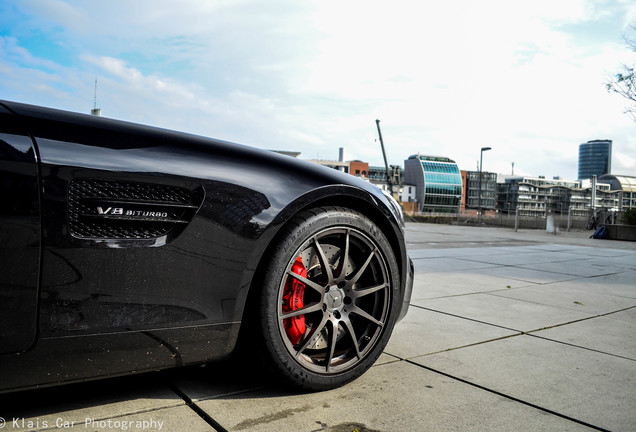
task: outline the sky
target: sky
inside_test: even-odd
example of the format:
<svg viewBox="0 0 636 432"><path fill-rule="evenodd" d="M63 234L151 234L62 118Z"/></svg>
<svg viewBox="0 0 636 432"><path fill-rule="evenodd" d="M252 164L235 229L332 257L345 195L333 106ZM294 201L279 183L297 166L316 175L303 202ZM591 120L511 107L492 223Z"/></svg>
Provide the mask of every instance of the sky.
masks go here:
<svg viewBox="0 0 636 432"><path fill-rule="evenodd" d="M613 139L612 174L636 176L636 121L624 113L628 103L621 96L608 92L605 85L623 66L636 64L636 52L627 45L625 38L636 39L636 3L632 0L456 0L451 2L400 0L384 1L330 0L308 1L280 0L134 0L85 1L81 0L0 0L0 98L89 114L95 102L103 116L188 132L263 148L301 152L302 159L338 159L338 148L345 147L345 159L384 165L375 120L379 119L389 164L400 164L413 153L451 157L464 170L477 170L482 146L492 149L483 153L483 170L505 174L516 175L577 178L579 144L596 139Z"/></svg>

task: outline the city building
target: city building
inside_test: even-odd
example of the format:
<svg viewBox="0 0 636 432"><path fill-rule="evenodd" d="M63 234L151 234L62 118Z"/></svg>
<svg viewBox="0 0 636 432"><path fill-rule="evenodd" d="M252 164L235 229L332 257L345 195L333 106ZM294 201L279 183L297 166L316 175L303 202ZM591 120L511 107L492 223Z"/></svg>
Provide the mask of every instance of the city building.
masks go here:
<svg viewBox="0 0 636 432"><path fill-rule="evenodd" d="M332 160L314 159L307 159L307 161L313 163L324 166L344 172L349 174L349 162Z"/></svg>
<svg viewBox="0 0 636 432"><path fill-rule="evenodd" d="M612 191L609 184L596 183L596 193L592 193L592 186L581 188L578 182L564 180L557 177L551 180L544 177L533 178L529 177L515 177L509 176L501 179L497 185L497 210L504 212L514 212L518 211L520 216L531 217L544 217L549 213L555 213L566 214L570 211L573 216L588 216L592 205L592 199L594 195L594 208L599 209L617 210L619 205L619 191Z"/></svg>
<svg viewBox="0 0 636 432"><path fill-rule="evenodd" d="M399 201L405 203L416 202L417 198L416 191L417 188L413 185L400 185L399 192Z"/></svg>
<svg viewBox="0 0 636 432"><path fill-rule="evenodd" d="M315 163L321 165L347 173L361 178L368 179L369 175L369 164L358 160L346 161L324 160L317 160L306 160L309 162Z"/></svg>
<svg viewBox="0 0 636 432"><path fill-rule="evenodd" d="M591 179L595 174L598 178L603 175L611 173L612 145L612 140L593 140L579 145L579 153L578 176L578 180Z"/></svg>
<svg viewBox="0 0 636 432"><path fill-rule="evenodd" d="M369 166L369 180L374 183L388 183L387 180L386 168L383 166ZM404 170L398 165L389 165L389 173L393 184L404 184Z"/></svg>
<svg viewBox="0 0 636 432"><path fill-rule="evenodd" d="M469 208L476 211L480 208L484 212L489 214L493 212L496 207L497 199L497 173L481 171L481 185L479 179L480 171L469 171L461 170L463 186L463 192L461 204L462 213L466 213ZM481 200L480 197L480 189L481 191Z"/></svg>
<svg viewBox="0 0 636 432"><path fill-rule="evenodd" d="M622 210L632 209L636 209L636 177L630 176L622 176L607 174L602 176L597 180L600 182L609 183L611 191L620 191L622 194L622 198L620 202L620 206Z"/></svg>
<svg viewBox="0 0 636 432"><path fill-rule="evenodd" d="M417 211L416 200L416 187L411 184L404 184L404 169L397 165L390 165L389 172L393 186L393 196L401 203L404 210L408 213L413 213ZM389 184L387 178L386 168L378 166L369 166L369 181L381 189L386 191L390 190Z"/></svg>
<svg viewBox="0 0 636 432"><path fill-rule="evenodd" d="M404 175L404 183L414 185L418 211L424 213L455 213L459 211L462 194L462 178L458 167L455 161L447 157L429 156L418 154L409 157L405 162Z"/></svg>
<svg viewBox="0 0 636 432"><path fill-rule="evenodd" d="M416 191L417 188L413 185L409 185L403 184L399 185L393 184L393 197L399 202L406 213L412 214L417 212ZM390 188L388 182L372 182L375 186L384 191L389 192Z"/></svg>
<svg viewBox="0 0 636 432"><path fill-rule="evenodd" d="M368 178L369 165L368 162L364 162L357 160L349 161L349 174L359 177Z"/></svg>

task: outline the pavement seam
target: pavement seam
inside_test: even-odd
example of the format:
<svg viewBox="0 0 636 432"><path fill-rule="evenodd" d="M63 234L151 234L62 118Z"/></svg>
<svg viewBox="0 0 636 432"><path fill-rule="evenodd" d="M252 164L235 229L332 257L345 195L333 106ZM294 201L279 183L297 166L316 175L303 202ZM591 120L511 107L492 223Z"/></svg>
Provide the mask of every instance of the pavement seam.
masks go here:
<svg viewBox="0 0 636 432"><path fill-rule="evenodd" d="M401 361L418 358L424 357L437 354L444 353L456 350L470 347L488 343L506 339L524 335L525 334L521 332L517 332L516 334L507 335L498 338L490 339L469 344L455 347L453 347L442 350L405 358L399 356L388 352L384 351L384 353L393 357ZM393 362L389 362L388 364Z"/></svg>
<svg viewBox="0 0 636 432"><path fill-rule="evenodd" d="M521 265L513 266L511 267L517 267L521 269L538 271L543 272L556 274L558 275L573 276L578 279L583 279L610 276L620 274L625 272L621 270L619 270L609 273L597 274L586 276L581 276L580 274L576 274L561 272L554 270L550 270L534 269L529 267L537 264L529 264L525 265ZM561 263L556 261L555 261L555 263ZM556 283L554 282L548 282L551 283Z"/></svg>
<svg viewBox="0 0 636 432"><path fill-rule="evenodd" d="M507 330L516 332L520 334L527 333L523 331L487 322L471 318L465 317L447 312L437 310L417 305L411 303L410 306L420 309L442 314L474 322L491 326ZM483 294L481 293L472 293L469 295L479 294Z"/></svg>
<svg viewBox="0 0 636 432"><path fill-rule="evenodd" d="M525 334L528 336L547 341L557 343L564 345L589 351L613 357L627 360L632 361L636 361L636 359L631 358L611 353L599 350L570 343L553 339L546 337L540 336L533 334Z"/></svg>
<svg viewBox="0 0 636 432"><path fill-rule="evenodd" d="M171 384L170 387L177 395L183 399L186 405L190 408L198 415L207 423L217 432L228 432L228 430L223 427L206 412L200 407L188 396L182 391L174 385Z"/></svg>
<svg viewBox="0 0 636 432"><path fill-rule="evenodd" d="M528 288L526 285L525 287L501 289L501 290L488 291L477 293L462 294L443 297L431 297L430 300L433 300L443 298L448 298L465 295L481 294L493 296L500 298L522 302L548 307L566 310L569 311L575 311L585 313L589 313L587 312L562 306L557 306L537 301L502 295L500 293L506 293L521 289ZM615 311L603 313L599 313L592 315L588 318L583 318L586 319L607 315L630 309L636 307L636 306L629 306L625 308ZM624 298L634 300L630 297L618 296L613 294L599 293L597 294L612 297Z"/></svg>
<svg viewBox="0 0 636 432"><path fill-rule="evenodd" d="M628 307L618 310L614 311L599 315L600 316L607 316L618 313L628 310L636 308L636 306L630 306L632 307Z"/></svg>
<svg viewBox="0 0 636 432"><path fill-rule="evenodd" d="M616 313L635 308L636 306L633 306L615 311L604 314L598 314L587 317L553 325L526 331L507 327L500 325L458 315L446 312L428 308L414 304L410 304L411 307L416 307L416 308L442 314L474 322L499 328L520 333L517 335L524 335L535 336L530 333L537 332L580 322L600 317L602 317Z"/></svg>
<svg viewBox="0 0 636 432"><path fill-rule="evenodd" d="M470 321L503 329L516 332L517 334L510 335L498 338L486 340L471 344L454 347L409 358L417 358L446 352L501 340L513 337L521 336L525 335L548 341L565 345L610 356L632 361L636 361L635 359L590 348L565 342L534 334L538 332L560 327L610 315L624 311L636 308L636 306L632 306L615 311L603 314L599 314L592 316L564 323L557 324L550 326L532 330L524 331L503 326L457 315L423 307L416 305L410 305L421 309L443 314L457 318L464 319ZM408 359L401 358L403 361ZM395 357L400 357L393 355Z"/></svg>
<svg viewBox="0 0 636 432"><path fill-rule="evenodd" d="M601 314L598 314L564 323L557 324L537 329L526 331L522 333L532 336L530 333L538 332L541 331L555 328L568 325L601 317L605 317L610 315L628 310L636 308L636 306L631 306L625 308L614 311Z"/></svg>
<svg viewBox="0 0 636 432"><path fill-rule="evenodd" d="M461 382L474 387L505 398L539 410L582 425L603 432L611 432L610 430L602 428L566 415L518 398L467 380L417 363L406 359L402 359L403 361L416 366Z"/></svg>
<svg viewBox="0 0 636 432"><path fill-rule="evenodd" d="M525 263L515 264L506 264L499 262L495 262L485 261L481 259L473 258L463 258L467 261L476 262L474 263L490 264L494 266L511 267L515 267L525 265L534 265L546 263L553 263L576 262L580 260L570 258L561 260L545 261L531 263L523 264Z"/></svg>
<svg viewBox="0 0 636 432"><path fill-rule="evenodd" d="M196 398L196 403L197 402L201 402L218 399L223 399L244 394L249 393L257 392L264 389L267 389L267 386L263 385L264 386L251 387L229 392L216 394L212 396L208 396L200 397ZM195 400L192 400L194 404Z"/></svg>
<svg viewBox="0 0 636 432"><path fill-rule="evenodd" d="M490 265L490 267L477 268L461 270L456 273L472 272L477 274L505 279L508 278L517 281L541 285L547 285L555 283L567 282L575 280L592 278L593 277L598 277L611 276L611 275L623 273L622 271L600 275L586 276L582 276L545 270L538 270L521 266L517 264L513 265L486 263L482 261L472 261ZM482 271L485 270L490 270L503 269L505 268L524 270L529 270L541 273L548 273L559 276L568 276L568 279L540 282L517 278L508 275L502 276Z"/></svg>
<svg viewBox="0 0 636 432"><path fill-rule="evenodd" d="M625 308L619 310L597 315L577 321L569 323L560 324L545 328L530 331L525 333L526 335L531 336L536 338L553 342L558 343L569 346L594 352L614 357L632 361L636 361L636 359L631 358L607 352L566 342L557 340L543 336L538 335L534 333L554 328L559 327L578 322L592 319L602 317L606 317L610 315L629 310L636 308L636 306L633 306Z"/></svg>
<svg viewBox="0 0 636 432"><path fill-rule="evenodd" d="M590 278L610 276L616 274L624 273L624 270L617 270L611 273L596 275L585 276L583 277L579 275L570 273L566 273L553 270L538 270L527 266L539 265L546 263L554 263L577 262L581 259L569 259L523 264L524 263L516 264L507 264L484 261L480 259L469 257L459 257L463 260L483 264L488 264L494 267L487 268L517 268L527 270L532 270L559 275L572 276L576 279L583 278ZM433 259L438 257L429 257ZM477 271L482 269L473 269ZM555 282L547 282L551 284Z"/></svg>

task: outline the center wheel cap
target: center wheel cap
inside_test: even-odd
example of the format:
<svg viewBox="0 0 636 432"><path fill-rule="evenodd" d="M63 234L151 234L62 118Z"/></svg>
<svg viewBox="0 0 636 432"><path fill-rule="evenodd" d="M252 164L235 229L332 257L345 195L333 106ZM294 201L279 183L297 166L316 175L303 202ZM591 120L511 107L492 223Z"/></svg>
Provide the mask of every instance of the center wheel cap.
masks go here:
<svg viewBox="0 0 636 432"><path fill-rule="evenodd" d="M337 310L341 308L344 302L344 293L340 288L334 287L326 294L325 299L325 304L328 310L331 311Z"/></svg>

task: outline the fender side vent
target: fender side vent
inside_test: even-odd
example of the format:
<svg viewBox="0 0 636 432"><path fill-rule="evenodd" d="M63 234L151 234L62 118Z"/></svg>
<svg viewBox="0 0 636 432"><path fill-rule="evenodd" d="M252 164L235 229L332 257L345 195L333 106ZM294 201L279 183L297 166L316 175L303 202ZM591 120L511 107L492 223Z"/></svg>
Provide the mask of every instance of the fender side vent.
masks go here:
<svg viewBox="0 0 636 432"><path fill-rule="evenodd" d="M164 236L174 228L182 228L190 222L202 201L202 189L192 191L182 187L163 185L95 179L73 179L68 186L69 228L72 236L84 239L150 239Z"/></svg>

